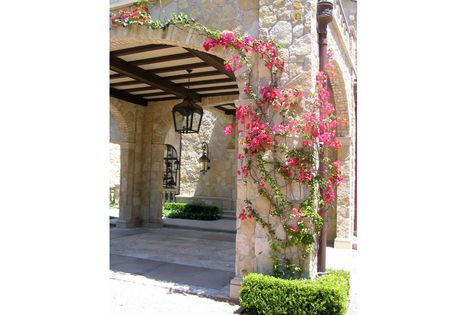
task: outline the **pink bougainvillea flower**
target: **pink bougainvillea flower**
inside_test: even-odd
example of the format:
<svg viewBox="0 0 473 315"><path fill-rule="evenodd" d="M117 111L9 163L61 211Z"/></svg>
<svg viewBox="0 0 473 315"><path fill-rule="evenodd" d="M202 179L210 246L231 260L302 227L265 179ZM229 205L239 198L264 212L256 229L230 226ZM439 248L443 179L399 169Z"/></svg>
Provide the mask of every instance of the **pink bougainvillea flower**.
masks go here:
<svg viewBox="0 0 473 315"><path fill-rule="evenodd" d="M297 232L298 231L298 227L296 226L290 226L289 229L293 232Z"/></svg>
<svg viewBox="0 0 473 315"><path fill-rule="evenodd" d="M224 132L226 135L230 135L233 131L233 127L234 126L230 125L224 128Z"/></svg>
<svg viewBox="0 0 473 315"><path fill-rule="evenodd" d="M293 208L292 211L292 216L295 218L299 218L302 213L302 211L301 210L297 208Z"/></svg>

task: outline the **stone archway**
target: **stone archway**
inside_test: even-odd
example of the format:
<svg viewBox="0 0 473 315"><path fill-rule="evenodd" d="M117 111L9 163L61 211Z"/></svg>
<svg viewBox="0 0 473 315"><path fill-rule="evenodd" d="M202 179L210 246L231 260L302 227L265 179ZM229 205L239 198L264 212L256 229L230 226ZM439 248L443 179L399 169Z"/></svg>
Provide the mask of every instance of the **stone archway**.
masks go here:
<svg viewBox="0 0 473 315"><path fill-rule="evenodd" d="M135 149L136 111L128 107L126 102L112 98L110 100L110 142L120 146L120 166L119 217L117 223L117 227L132 227L139 224L139 217L136 210L133 206L133 198L134 190L133 179L135 171Z"/></svg>
<svg viewBox="0 0 473 315"><path fill-rule="evenodd" d="M353 240L354 218L354 178L352 170L354 169L354 148L352 134L352 117L353 113L347 95L346 87L342 72L337 61L333 61L334 67L334 75L329 75L333 96L334 103L337 115L344 123L341 125L337 126L337 137L341 144L341 146L337 153L337 158L340 162L340 169L341 175L344 179L341 184L337 187L336 196L336 214L331 218L336 220L336 236L333 241L335 248L351 248Z"/></svg>
<svg viewBox="0 0 473 315"><path fill-rule="evenodd" d="M140 199L139 206L132 205L132 211L138 214L141 221L126 225L140 224L145 226L154 227L162 226L162 184L160 180L163 175L163 158L167 132L172 126L171 111L173 106L181 101L166 100L164 101L149 101L146 107L137 106L144 117L140 125L141 130L135 130L129 135L136 140L136 145L142 147L136 153L135 159L140 161L141 176L137 179L137 174L130 174L135 188L133 191L134 199ZM203 45L206 38L190 30L183 30L173 26L166 31L142 29L115 28L111 30L110 46L113 51L132 47L156 44L161 44L204 52ZM235 97L224 96L204 97L200 105L205 109L217 105L234 101ZM225 60L230 57L230 53L223 49L216 49L210 53ZM237 77L236 82L240 91L244 88L245 79ZM236 160L236 153L232 151L232 158ZM136 196L139 189L139 196ZM138 132L142 133L137 136Z"/></svg>

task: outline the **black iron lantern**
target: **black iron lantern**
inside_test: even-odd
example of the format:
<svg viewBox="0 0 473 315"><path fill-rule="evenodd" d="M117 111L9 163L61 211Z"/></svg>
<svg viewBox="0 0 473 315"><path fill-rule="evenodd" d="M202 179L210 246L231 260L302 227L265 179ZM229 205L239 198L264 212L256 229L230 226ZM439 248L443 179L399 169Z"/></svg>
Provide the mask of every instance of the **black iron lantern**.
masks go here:
<svg viewBox="0 0 473 315"><path fill-rule="evenodd" d="M166 150L164 158L164 166L163 187L167 189L176 189L178 184L178 179L177 175L179 167L179 161L177 155L177 151L172 145L166 144Z"/></svg>
<svg viewBox="0 0 473 315"><path fill-rule="evenodd" d="M202 144L202 149L203 153L201 157L199 159L199 163L201 164L201 168L200 172L204 174L210 169L209 162L210 164L210 160L208 156L209 155L208 144L204 142Z"/></svg>
<svg viewBox="0 0 473 315"><path fill-rule="evenodd" d="M189 133L197 133L199 132L202 119L203 115L203 108L196 104L190 96L188 96L181 103L176 105L172 110L175 129L176 132L188 134ZM188 86L190 86L190 74L192 70L188 68L187 72L189 73L189 82Z"/></svg>

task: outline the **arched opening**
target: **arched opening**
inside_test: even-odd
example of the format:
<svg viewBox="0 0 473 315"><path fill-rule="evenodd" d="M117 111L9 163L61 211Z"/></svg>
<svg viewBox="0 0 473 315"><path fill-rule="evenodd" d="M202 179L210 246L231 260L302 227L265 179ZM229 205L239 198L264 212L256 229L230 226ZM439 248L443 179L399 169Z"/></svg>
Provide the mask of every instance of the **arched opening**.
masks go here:
<svg viewBox="0 0 473 315"><path fill-rule="evenodd" d="M333 61L334 67L334 75L329 74L331 93L337 116L340 118L340 123L336 129L337 137L341 144L340 148L333 157L340 161L340 169L341 175L344 179L340 185L336 190L336 201L334 207L334 211L329 216L329 234L328 241L337 248L351 248L354 230L354 180L352 172L354 164L354 147L352 143L351 131L353 111L351 105L351 99L348 97L344 77L339 65L336 61Z"/></svg>
<svg viewBox="0 0 473 315"><path fill-rule="evenodd" d="M176 149L170 144L166 144L166 148L164 158L163 195L163 202L176 202L176 196L179 192L179 178L180 162L178 154Z"/></svg>
<svg viewBox="0 0 473 315"><path fill-rule="evenodd" d="M234 100L239 99L240 83L234 75L225 70L222 58L228 52L220 51L217 56L201 52L204 38L179 30L174 30L165 38L131 39L111 41L110 91L112 99L124 104L125 112L133 113L131 128L128 133L127 170L126 175L127 187L120 190L127 193L129 204L123 218L125 224L111 231L111 269L120 272L138 273L145 277L218 290L228 290L228 285L235 274L236 164L235 138L224 135L224 127L233 122L235 109ZM176 201L218 207L223 220L209 221L186 220L182 225L162 217L163 203ZM198 134L176 134L172 119L172 108L188 95L194 95L204 110L201 129ZM202 154L202 142L209 144L210 169L205 174L200 172L199 158ZM122 229L120 227L159 227L143 233ZM166 274L161 268L162 264L175 271ZM192 69L190 79L186 69ZM132 248L140 248L139 253Z"/></svg>
<svg viewBox="0 0 473 315"><path fill-rule="evenodd" d="M126 174L122 173L121 162L122 157L121 154L121 148L123 144L128 142L129 128L124 115L116 104L112 103L110 104L109 133L110 137L109 144L109 209L110 223L115 226L119 217L120 201L120 183Z"/></svg>

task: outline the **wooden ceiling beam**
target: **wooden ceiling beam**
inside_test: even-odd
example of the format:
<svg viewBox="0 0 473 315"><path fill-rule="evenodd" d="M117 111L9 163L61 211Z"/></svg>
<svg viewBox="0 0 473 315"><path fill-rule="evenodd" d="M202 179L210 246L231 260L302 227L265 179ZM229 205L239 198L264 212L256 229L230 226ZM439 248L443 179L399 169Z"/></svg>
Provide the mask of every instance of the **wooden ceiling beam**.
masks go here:
<svg viewBox="0 0 473 315"><path fill-rule="evenodd" d="M143 65L158 63L170 61L173 61L185 59L195 58L196 57L192 54L188 52L185 53L175 54L157 57L155 57L143 59L131 61L129 63L136 66Z"/></svg>
<svg viewBox="0 0 473 315"><path fill-rule="evenodd" d="M183 86L187 86L189 84L190 86L199 85L217 84L222 83L232 83L236 82L230 78L225 78L221 79L217 79L198 81L193 81L189 83L185 82L181 83L176 83Z"/></svg>
<svg viewBox="0 0 473 315"><path fill-rule="evenodd" d="M237 91L233 91L231 92L227 92L213 93L203 94L199 94L202 98L207 97L222 96L226 96L233 95L238 96L239 94L239 92Z"/></svg>
<svg viewBox="0 0 473 315"><path fill-rule="evenodd" d="M219 105L214 107L224 112L226 116L227 115L234 115L236 111L235 109L227 109L223 107L222 106L224 105Z"/></svg>
<svg viewBox="0 0 473 315"><path fill-rule="evenodd" d="M212 55L199 51L187 48L185 48L186 50L196 57L215 68L221 73L226 75L234 80L236 80L234 73L225 69L225 65L223 60L222 59Z"/></svg>
<svg viewBox="0 0 473 315"><path fill-rule="evenodd" d="M128 81L120 82L110 83L110 86L115 87L131 85L141 84L143 82L140 82L136 80L132 80Z"/></svg>
<svg viewBox="0 0 473 315"><path fill-rule="evenodd" d="M216 91L230 89L235 89L239 87L236 85L232 86L226 86L208 87L195 89L191 89L189 90L195 92L208 91ZM167 92L154 92L152 93L145 93L139 95L142 97L157 96L171 94ZM238 92L234 92L232 93L237 93L238 95Z"/></svg>
<svg viewBox="0 0 473 315"><path fill-rule="evenodd" d="M219 79L200 81L196 81L190 82L190 86L200 85L204 85L220 83L230 83L235 82L231 79L229 78L225 78L223 79ZM140 92L145 91L154 90L157 88L153 87L138 87L140 88L122 89L122 91L131 92ZM188 85L187 81L186 83L175 83L186 88ZM225 85L225 87L230 88L234 88L234 86L232 85ZM211 88L213 87L209 87L207 89Z"/></svg>
<svg viewBox="0 0 473 315"><path fill-rule="evenodd" d="M140 94L140 97L148 97L157 96L168 95L171 93L165 92L156 92L152 93Z"/></svg>
<svg viewBox="0 0 473 315"><path fill-rule="evenodd" d="M129 93L132 92L139 92L152 90L156 90L156 88L155 87L151 87L147 86L149 87L143 87L128 89L121 89L121 90Z"/></svg>
<svg viewBox="0 0 473 315"><path fill-rule="evenodd" d="M170 79L160 77L150 72L130 63L112 55L110 57L110 69L116 72L142 82L149 85L157 88L164 91L175 95L181 98L190 97L197 102L201 100L201 96L195 92L194 92L176 84L169 80Z"/></svg>
<svg viewBox="0 0 473 315"><path fill-rule="evenodd" d="M110 87L110 96L126 101L132 103L143 106L147 106L147 100L139 96L127 93L117 89Z"/></svg>
<svg viewBox="0 0 473 315"><path fill-rule="evenodd" d="M166 97L164 98L149 99L147 100L148 102L159 101L175 100L181 99L177 97Z"/></svg>
<svg viewBox="0 0 473 315"><path fill-rule="evenodd" d="M226 86L219 86L209 87L205 87L193 89L190 90L197 92L208 91L214 91L230 89L238 89L238 85L228 85ZM234 92L238 94L238 91Z"/></svg>
<svg viewBox="0 0 473 315"><path fill-rule="evenodd" d="M163 68L147 69L151 72L157 74L169 72L181 71L189 69L194 69L210 67L209 65L203 62L199 63L195 63L176 66L165 67ZM110 74L110 79L122 78L126 76L124 76L120 74Z"/></svg>
<svg viewBox="0 0 473 315"><path fill-rule="evenodd" d="M218 71L208 71L206 72L191 73L190 75L190 79L195 78L210 76L218 75L222 75L223 74ZM189 74L181 74L183 75L179 75L164 77L169 80L174 80L185 79L189 78Z"/></svg>

